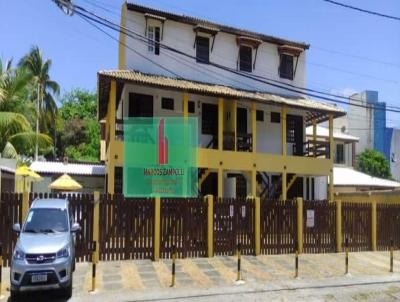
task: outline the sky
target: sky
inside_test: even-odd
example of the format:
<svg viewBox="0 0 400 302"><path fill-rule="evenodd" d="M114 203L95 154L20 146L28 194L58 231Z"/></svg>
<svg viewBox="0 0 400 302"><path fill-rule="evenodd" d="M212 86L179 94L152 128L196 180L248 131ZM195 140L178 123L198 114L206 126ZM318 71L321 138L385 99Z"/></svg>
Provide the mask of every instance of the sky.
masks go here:
<svg viewBox="0 0 400 302"><path fill-rule="evenodd" d="M333 5L321 0L203 0L199 1L187 0L136 0L135 3L173 12L194 16L216 22L311 44L307 54L307 87L346 96L365 89L379 91L379 99L390 105L400 107L400 22L366 14ZM15 63L34 45L38 45L42 50L45 57L52 59L51 77L59 83L64 91L79 87L96 91L96 72L105 69L116 69L118 60L118 44L76 16L67 16L50 0L0 0L0 57L4 60L13 58ZM75 0L75 3L119 23L120 8L123 0ZM394 0L339 0L344 3L362 8L400 17L400 0ZM387 113L387 125L400 127L400 113Z"/></svg>

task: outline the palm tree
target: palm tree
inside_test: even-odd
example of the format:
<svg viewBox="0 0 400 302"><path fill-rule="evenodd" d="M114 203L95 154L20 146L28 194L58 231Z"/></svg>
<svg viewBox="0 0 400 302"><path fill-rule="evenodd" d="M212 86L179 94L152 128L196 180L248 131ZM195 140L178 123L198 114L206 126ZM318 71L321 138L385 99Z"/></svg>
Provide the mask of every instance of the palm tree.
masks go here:
<svg viewBox="0 0 400 302"><path fill-rule="evenodd" d="M35 98L37 99L37 111L36 132L39 133L40 131L49 133L49 128L53 128L54 121L57 113L57 108L54 96L59 94L60 90L59 84L51 79L49 73L52 62L50 59L43 59L42 53L37 46L33 46L28 54L22 58L19 64L21 67L25 67L32 74L36 90ZM37 149L36 147L35 158L37 160Z"/></svg>
<svg viewBox="0 0 400 302"><path fill-rule="evenodd" d="M29 122L26 117L22 114L14 111L19 103L26 103L24 97L26 97L26 86L29 84L30 76L23 68L12 69L12 61L6 61L4 65L0 59L0 156L11 158L18 158L18 154L27 154L31 153L37 141L41 148L47 148L52 145L52 141L50 137L44 134L37 134L33 131Z"/></svg>

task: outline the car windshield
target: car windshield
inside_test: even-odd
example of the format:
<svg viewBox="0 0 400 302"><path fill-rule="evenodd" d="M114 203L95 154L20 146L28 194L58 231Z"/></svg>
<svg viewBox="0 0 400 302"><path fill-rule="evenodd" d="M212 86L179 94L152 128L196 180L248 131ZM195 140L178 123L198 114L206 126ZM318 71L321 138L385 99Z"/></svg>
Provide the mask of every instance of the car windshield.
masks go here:
<svg viewBox="0 0 400 302"><path fill-rule="evenodd" d="M24 227L23 232L30 233L45 233L68 232L68 226L67 211L62 209L42 208L37 208L35 209L31 209L28 214Z"/></svg>

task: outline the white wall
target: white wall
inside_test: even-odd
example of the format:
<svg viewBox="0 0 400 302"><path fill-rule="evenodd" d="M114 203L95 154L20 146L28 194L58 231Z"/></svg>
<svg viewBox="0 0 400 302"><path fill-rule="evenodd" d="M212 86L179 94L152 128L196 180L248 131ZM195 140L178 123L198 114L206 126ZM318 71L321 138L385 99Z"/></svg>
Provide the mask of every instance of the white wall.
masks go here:
<svg viewBox="0 0 400 302"><path fill-rule="evenodd" d="M327 199L328 178L329 177L323 176L318 176L320 177L315 177L315 200L323 200Z"/></svg>
<svg viewBox="0 0 400 302"><path fill-rule="evenodd" d="M173 71L183 78L212 83L218 83L230 86L240 87L244 89L268 91L274 93L281 93L289 95L296 95L296 93L291 92L277 88L242 77L216 68L209 65L196 63L194 59L185 57L162 49L160 51L160 55L156 55L148 51L148 47L145 43L127 36L126 39L126 44L148 58ZM289 83L299 86L306 86L305 52L300 55L294 80L281 79L278 74L279 58L277 45L264 42L259 46L255 69L252 74L263 76L271 79ZM191 25L190 25L169 20L165 21L162 43L177 49L191 56L196 56L196 49L193 47L195 39L195 34ZM210 61L235 69L237 68L238 48L235 35L220 32L216 36L212 53L210 49ZM142 58L127 48L125 48L126 54L126 69L138 70L146 73L159 74L169 76L173 76L171 73ZM142 35L145 35L145 18L143 14L137 12L127 11L127 17L126 24L128 28ZM161 27L161 22L159 21L148 19L148 25ZM210 39L210 47L211 49L212 39Z"/></svg>
<svg viewBox="0 0 400 302"><path fill-rule="evenodd" d="M391 172L392 176L395 180L400 181L400 129L393 129L392 139L391 144L390 155L394 154L394 160L393 162L391 157L390 159L390 164Z"/></svg>

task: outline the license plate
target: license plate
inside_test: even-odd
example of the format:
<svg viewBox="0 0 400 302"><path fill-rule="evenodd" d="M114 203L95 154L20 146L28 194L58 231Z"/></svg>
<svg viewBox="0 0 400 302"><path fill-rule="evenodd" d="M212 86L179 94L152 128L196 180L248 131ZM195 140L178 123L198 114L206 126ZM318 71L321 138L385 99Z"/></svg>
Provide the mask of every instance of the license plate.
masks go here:
<svg viewBox="0 0 400 302"><path fill-rule="evenodd" d="M36 274L31 276L31 281L32 283L36 283L47 282L47 274Z"/></svg>

